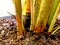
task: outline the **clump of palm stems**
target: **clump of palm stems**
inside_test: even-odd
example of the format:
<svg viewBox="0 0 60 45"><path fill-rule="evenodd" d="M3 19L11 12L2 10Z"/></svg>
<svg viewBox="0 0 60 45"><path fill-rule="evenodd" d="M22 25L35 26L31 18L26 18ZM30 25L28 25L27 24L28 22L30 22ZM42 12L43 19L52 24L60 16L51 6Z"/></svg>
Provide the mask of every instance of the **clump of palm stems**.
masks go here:
<svg viewBox="0 0 60 45"><path fill-rule="evenodd" d="M24 23L25 25L28 25L28 23L29 23L29 26L28 26L29 28L28 29L32 30L32 31L35 31L35 33L40 33L40 32L43 32L46 26L48 24L49 27L47 30L49 30L47 31L49 33L49 32L52 32L53 29L55 30L53 32L52 34L54 34L60 28L59 26L56 29L54 29L55 27L54 27L54 24L55 24L56 20L59 13L60 12L60 0L24 0L25 1L23 6L21 6L21 0L15 0L15 3L14 3L16 8L15 9L16 9L16 22L17 22L17 30L18 30L18 33L19 35L22 34L23 30L26 30L26 26L24 26ZM29 16L29 18L30 20L27 21L25 21L26 19L25 19L25 16ZM28 12L30 15L27 15ZM27 24L26 22L28 22ZM31 16L31 19L30 19ZM25 22L24 22L25 21ZM29 22L28 22L29 21ZM53 27L54 27L54 28Z"/></svg>

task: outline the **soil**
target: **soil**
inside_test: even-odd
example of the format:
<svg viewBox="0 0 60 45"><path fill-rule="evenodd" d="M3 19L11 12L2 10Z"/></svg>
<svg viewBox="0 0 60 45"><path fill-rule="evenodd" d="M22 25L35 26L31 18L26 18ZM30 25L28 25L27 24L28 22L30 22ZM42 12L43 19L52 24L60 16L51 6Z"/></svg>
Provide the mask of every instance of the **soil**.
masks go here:
<svg viewBox="0 0 60 45"><path fill-rule="evenodd" d="M37 34L31 32L33 31L28 32L24 35L17 36L16 31L17 31L16 26L16 20L14 18L8 17L10 18L3 17L1 18L0 19L0 45L60 45L60 32L59 34L60 30L57 31L55 35L46 36L46 33L44 32ZM60 20L57 20L55 26L60 24Z"/></svg>

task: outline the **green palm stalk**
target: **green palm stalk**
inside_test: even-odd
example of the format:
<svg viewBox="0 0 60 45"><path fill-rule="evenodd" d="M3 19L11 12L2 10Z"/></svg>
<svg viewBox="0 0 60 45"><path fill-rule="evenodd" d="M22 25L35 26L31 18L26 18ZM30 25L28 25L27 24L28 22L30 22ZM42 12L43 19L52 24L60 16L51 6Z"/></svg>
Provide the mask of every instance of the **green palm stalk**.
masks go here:
<svg viewBox="0 0 60 45"><path fill-rule="evenodd" d="M57 7L60 1L60 0L51 0L53 1L51 10L48 20L48 24L49 26L51 22L55 13Z"/></svg>
<svg viewBox="0 0 60 45"><path fill-rule="evenodd" d="M31 19L30 30L34 30L34 25L35 21L34 23L35 16L34 18L35 14L34 16L35 10L34 8L35 0L31 0L31 4L30 2L31 6Z"/></svg>
<svg viewBox="0 0 60 45"><path fill-rule="evenodd" d="M30 30L34 30L34 28L36 21L39 11L41 2L41 0L31 0L31 21Z"/></svg>
<svg viewBox="0 0 60 45"><path fill-rule="evenodd" d="M35 27L35 31L38 32L42 32L44 29L47 23L48 17L50 13L51 3L52 5L52 0L42 0L41 3L38 16L37 19Z"/></svg>
<svg viewBox="0 0 60 45"><path fill-rule="evenodd" d="M21 0L12 0L15 6L16 12L16 20L17 30L17 32L18 30L17 35L22 35L23 33L21 32L23 32L21 19L22 11Z"/></svg>
<svg viewBox="0 0 60 45"><path fill-rule="evenodd" d="M57 8L54 15L50 25L48 31L48 32L52 32L52 30L56 21L57 18L60 10L60 4L58 4Z"/></svg>
<svg viewBox="0 0 60 45"><path fill-rule="evenodd" d="M40 5L42 0L35 0L35 7L34 5L35 9L34 7L35 11L35 15L34 13L35 17L35 20L34 21L36 22L37 17L39 13Z"/></svg>

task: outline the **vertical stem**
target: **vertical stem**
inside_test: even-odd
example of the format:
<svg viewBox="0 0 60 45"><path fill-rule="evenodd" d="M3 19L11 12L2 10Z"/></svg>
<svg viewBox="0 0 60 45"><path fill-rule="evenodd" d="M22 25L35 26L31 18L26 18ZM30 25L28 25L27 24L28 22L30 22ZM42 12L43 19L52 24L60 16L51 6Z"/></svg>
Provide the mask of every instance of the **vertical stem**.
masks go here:
<svg viewBox="0 0 60 45"><path fill-rule="evenodd" d="M57 18L60 10L60 3L57 7L57 8L54 15L49 28L48 31L48 32L52 32L52 30L56 21Z"/></svg>
<svg viewBox="0 0 60 45"><path fill-rule="evenodd" d="M38 16L41 3L42 0L35 0L35 7L34 5L35 15L34 13L35 17L34 15L35 19L34 21L36 22Z"/></svg>
<svg viewBox="0 0 60 45"><path fill-rule="evenodd" d="M15 4L16 12L16 19L17 31L18 29L17 35L19 35L23 34L22 31L23 33L22 26L21 17L22 13L21 15L22 11L21 0L15 0Z"/></svg>
<svg viewBox="0 0 60 45"><path fill-rule="evenodd" d="M34 26L35 22L34 20L35 19L34 15L35 17L34 12L35 14L34 10L35 12L34 8L35 0L31 0L31 4L30 2L31 6L31 19L30 30L34 30Z"/></svg>
<svg viewBox="0 0 60 45"><path fill-rule="evenodd" d="M41 32L45 30L44 29L47 23L48 17L50 12L51 4L52 0L42 0L41 3L38 16L37 19L35 27L35 31L37 32Z"/></svg>
<svg viewBox="0 0 60 45"><path fill-rule="evenodd" d="M34 30L35 25L37 18L39 12L41 1L42 0L31 0L31 21L30 30Z"/></svg>
<svg viewBox="0 0 60 45"><path fill-rule="evenodd" d="M60 1L60 0L52 0L52 5L50 13L48 20L48 24L50 27L50 24L53 18L57 7Z"/></svg>

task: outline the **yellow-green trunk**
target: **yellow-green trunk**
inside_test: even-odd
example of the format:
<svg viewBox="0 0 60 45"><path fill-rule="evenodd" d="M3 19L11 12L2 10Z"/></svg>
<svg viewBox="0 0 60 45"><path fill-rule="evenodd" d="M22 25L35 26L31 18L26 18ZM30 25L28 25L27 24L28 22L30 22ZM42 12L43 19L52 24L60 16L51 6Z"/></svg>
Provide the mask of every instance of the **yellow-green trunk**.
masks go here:
<svg viewBox="0 0 60 45"><path fill-rule="evenodd" d="M22 26L21 17L22 13L21 15L22 11L21 0L13 0L14 6L15 4L16 14L16 20L17 30L17 32L18 30L17 35L22 35L23 33L22 34L23 31Z"/></svg>
<svg viewBox="0 0 60 45"><path fill-rule="evenodd" d="M44 29L47 23L48 17L50 13L51 3L52 5L52 0L42 0L41 3L38 16L37 19L35 27L35 31L38 32L42 32Z"/></svg>
<svg viewBox="0 0 60 45"><path fill-rule="evenodd" d="M30 30L34 30L35 25L37 17L39 12L41 1L42 0L31 0L31 21Z"/></svg>

